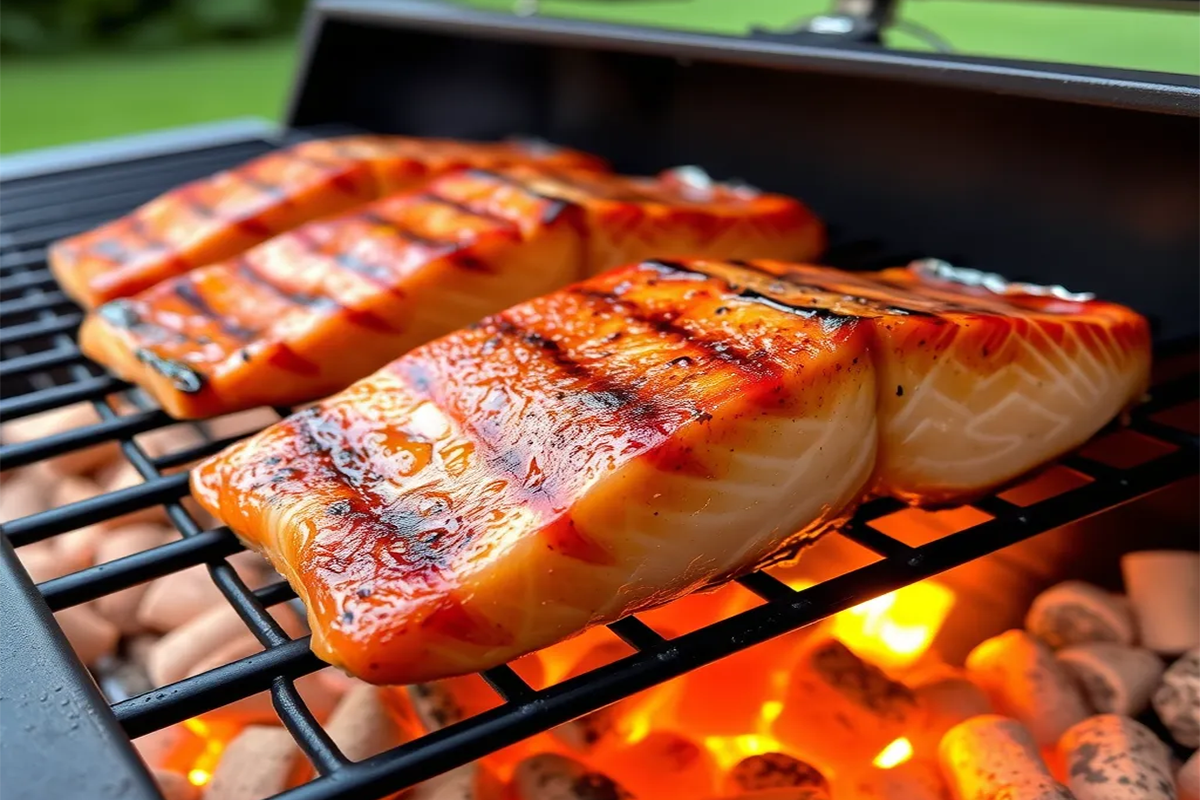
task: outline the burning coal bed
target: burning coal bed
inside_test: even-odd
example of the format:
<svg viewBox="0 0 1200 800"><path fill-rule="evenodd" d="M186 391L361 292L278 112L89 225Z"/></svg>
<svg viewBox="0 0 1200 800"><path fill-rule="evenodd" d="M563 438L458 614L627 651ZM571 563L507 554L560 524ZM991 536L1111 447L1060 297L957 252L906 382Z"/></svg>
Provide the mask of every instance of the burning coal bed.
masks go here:
<svg viewBox="0 0 1200 800"><path fill-rule="evenodd" d="M978 643L959 667L942 660L930 647L957 600L952 590L936 580L919 583L854 607L823 623L777 638L490 755L402 794L412 800L651 800L725 798L729 800L1135 800L1200 799L1200 554L1160 551L1128 554L1122 561L1126 596L1071 580L1044 591L1030 606L1024 626ZM56 614L58 622L110 701L118 701L250 655L262 649L200 566ZM314 773L276 716L265 692L134 741L168 800L259 800L311 779ZM373 688L329 668L296 681L301 695L347 757L358 761L491 708L500 700L477 675L405 687ZM139 481L114 446L101 446L5 475L0 519L14 519ZM18 551L37 582L163 544L174 536L159 508L80 529ZM536 689L588 672L633 652L603 627L516 661L513 668ZM665 636L677 636L762 602L733 583L639 616ZM5 426L5 438L30 438L96 421L82 405ZM262 560L245 552L228 559L249 587L280 580ZM184 427L138 438L153 455L197 444ZM243 416L213 423L209 435L222 439L272 420ZM304 635L303 610L293 602L270 609L284 631ZM802 563L771 572L798 589L810 582Z"/></svg>

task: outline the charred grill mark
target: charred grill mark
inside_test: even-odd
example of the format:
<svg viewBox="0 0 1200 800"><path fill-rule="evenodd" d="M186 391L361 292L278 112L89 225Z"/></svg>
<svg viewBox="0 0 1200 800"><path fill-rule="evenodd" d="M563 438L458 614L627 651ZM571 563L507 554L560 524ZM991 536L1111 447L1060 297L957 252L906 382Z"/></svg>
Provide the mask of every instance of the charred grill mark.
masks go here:
<svg viewBox="0 0 1200 800"><path fill-rule="evenodd" d="M389 219L373 211L365 211L360 213L359 218L370 224L386 228L407 241L432 250L448 252L452 252L462 247L462 243L454 239L437 239L420 234L396 220Z"/></svg>
<svg viewBox="0 0 1200 800"><path fill-rule="evenodd" d="M88 251L112 261L122 261L133 255L139 255L137 244L146 251L152 252L167 249L167 245L149 234L145 226L145 220L136 214L130 217L126 230L115 235L103 238L88 247ZM136 240L132 243L126 243L128 238Z"/></svg>
<svg viewBox="0 0 1200 800"><path fill-rule="evenodd" d="M781 276L766 270L753 262L740 260L730 260L726 262L765 276L775 281L785 281L789 287L801 291L820 292L839 296L841 299L858 304L889 315L930 317L936 315L931 312L908 306L890 304L878 299L848 293L833 285L827 284L812 276L804 276L804 283L794 281L790 274ZM893 287L902 298L909 293L900 287ZM951 309L955 305L939 302L937 306ZM959 308L955 310L966 310Z"/></svg>
<svg viewBox="0 0 1200 800"><path fill-rule="evenodd" d="M446 508L437 509L434 514L424 514L414 509L381 503L370 485L374 476L370 466L372 456L348 443L342 426L323 415L320 408L314 406L297 413L287 423L303 445L302 454L316 462L312 471L316 477L337 484L332 490L322 488L322 493L339 498L326 507L332 523L340 530L371 533L361 538L383 546L376 552L385 552L415 570L438 569L448 563L455 549L447 546ZM302 482L302 491L312 491L312 482L308 476L299 476ZM287 480L293 476L277 473L272 476L273 482Z"/></svg>
<svg viewBox="0 0 1200 800"><path fill-rule="evenodd" d="M807 319L818 319L828 323L837 323L860 318L856 315L839 313L828 309L791 303L743 284L732 281L718 274L713 274L695 265L684 265L677 262L663 261L650 261L641 263L642 267L651 269L665 276L676 275L686 275L702 280L715 280L727 286L730 292L748 301ZM778 276L767 274L776 283L784 280ZM727 261L726 263L741 266L746 262ZM794 285L796 289L803 291L806 287Z"/></svg>
<svg viewBox="0 0 1200 800"><path fill-rule="evenodd" d="M639 322L666 336L682 339L697 347L709 358L729 363L745 371L761 372L763 367L763 353L759 351L747 351L728 341L706 337L701 332L679 325L675 316L669 312L648 312L612 293L585 286L573 286L567 290L593 302L603 304L602 313L611 313L620 308L620 316ZM681 362L677 365L691 366L691 357L683 356L668 363Z"/></svg>
<svg viewBox="0 0 1200 800"><path fill-rule="evenodd" d="M276 283L266 275L258 271L250 259L244 257L237 259L236 266L239 275L250 283L264 287L278 297L292 304L313 308L320 308L337 307L337 303L326 297L294 292L288 290Z"/></svg>
<svg viewBox="0 0 1200 800"><path fill-rule="evenodd" d="M529 197L547 204L539 220L545 224L551 224L576 204L568 199L537 191L529 187L526 182L510 176L479 168L474 168L467 171L470 175L506 185L522 192Z"/></svg>
<svg viewBox="0 0 1200 800"><path fill-rule="evenodd" d="M252 172L256 164L251 164L239 169L231 171L231 175L238 181L260 193L277 200L287 199L288 194L285 187L259 177Z"/></svg>
<svg viewBox="0 0 1200 800"><path fill-rule="evenodd" d="M240 341L247 341L258 335L257 331L245 328L232 321L226 316L218 313L197 290L191 280L185 279L174 282L173 292L199 315L216 323L224 332Z"/></svg>
<svg viewBox="0 0 1200 800"><path fill-rule="evenodd" d="M195 196L195 185L180 188L177 192L177 197L192 214L202 220L208 220L218 216L214 207L207 204Z"/></svg>
<svg viewBox="0 0 1200 800"><path fill-rule="evenodd" d="M512 221L502 216L480 209L474 208L464 203L443 196L433 191L427 191L417 196L419 200L451 208L464 215L487 220L507 228L513 228Z"/></svg>

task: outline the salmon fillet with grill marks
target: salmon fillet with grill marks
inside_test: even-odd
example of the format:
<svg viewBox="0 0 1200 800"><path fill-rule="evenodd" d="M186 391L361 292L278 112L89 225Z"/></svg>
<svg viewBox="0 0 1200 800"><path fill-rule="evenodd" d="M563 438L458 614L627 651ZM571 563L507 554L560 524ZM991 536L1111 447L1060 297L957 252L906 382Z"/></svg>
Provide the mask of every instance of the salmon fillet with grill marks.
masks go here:
<svg viewBox="0 0 1200 800"><path fill-rule="evenodd" d="M864 275L770 262L652 262L613 271L515 307L417 349L355 385L202 463L191 475L196 498L284 573L308 607L316 654L370 682L409 683L477 671L745 571L843 521L862 497L885 492L916 502L944 503L1000 485L1080 444L1142 394L1149 370L1149 338L1146 320L1124 307L1017 286L980 288L955 283L974 273L900 270Z"/></svg>
<svg viewBox="0 0 1200 800"><path fill-rule="evenodd" d="M418 184L432 176L466 166L493 168L522 163L537 163L552 167L604 170L604 162L591 155L532 142L473 143L388 136L363 136L307 142L263 156L238 167L191 183L160 196L126 216L91 231L58 242L50 249L50 265L62 289L87 308L112 299L129 296L170 277L235 255L279 233L315 219L337 213Z"/></svg>
<svg viewBox="0 0 1200 800"><path fill-rule="evenodd" d="M514 168L504 172L464 171L437 178L424 188L378 201L345 216L311 223L265 243L234 259L171 278L140 294L103 305L86 319L79 336L83 352L150 391L167 411L180 419L210 416L263 405L291 405L339 391L413 347L515 303L559 288L608 267L660 253L807 258L821 252L824 228L801 203L789 198L709 183L683 182L677 172L650 179Z"/></svg>

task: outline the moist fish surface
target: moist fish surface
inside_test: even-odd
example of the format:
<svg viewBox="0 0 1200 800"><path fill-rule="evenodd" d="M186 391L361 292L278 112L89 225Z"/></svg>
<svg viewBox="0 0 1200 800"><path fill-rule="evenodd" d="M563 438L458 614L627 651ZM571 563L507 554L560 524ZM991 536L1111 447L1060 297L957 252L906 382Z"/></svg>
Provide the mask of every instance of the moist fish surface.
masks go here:
<svg viewBox="0 0 1200 800"><path fill-rule="evenodd" d="M604 162L591 155L533 142L476 143L391 136L358 136L305 142L167 192L121 218L84 233L55 243L50 250L50 267L65 292L86 307L139 292L171 276L234 256L254 245L305 222L339 212L416 185L437 174L466 166L493 168L530 162L560 168L604 170Z"/></svg>
<svg viewBox="0 0 1200 800"><path fill-rule="evenodd" d="M863 275L769 261L690 260L625 266L521 304L415 349L362 381L205 461L191 475L196 498L283 573L307 605L316 655L369 682L406 684L477 671L751 569L843 522L864 497L886 493L916 503L947 503L1001 485L1079 445L1142 395L1148 381L1149 335L1146 320L1125 307L1038 287L974 280L980 273L920 266Z"/></svg>
<svg viewBox="0 0 1200 800"><path fill-rule="evenodd" d="M543 294L607 268L658 253L740 258L759 254L798 259L818 256L824 242L824 227L798 200L704 180L697 184L695 171L672 171L653 179L518 167L500 171L464 170L439 177L421 188L380 200L344 215L307 224L264 243L235 258L170 278L135 296L112 301L89 314L79 334L82 351L122 377L144 386L170 414L180 418L212 416L262 405L293 405L339 391L415 346L523 300Z"/></svg>

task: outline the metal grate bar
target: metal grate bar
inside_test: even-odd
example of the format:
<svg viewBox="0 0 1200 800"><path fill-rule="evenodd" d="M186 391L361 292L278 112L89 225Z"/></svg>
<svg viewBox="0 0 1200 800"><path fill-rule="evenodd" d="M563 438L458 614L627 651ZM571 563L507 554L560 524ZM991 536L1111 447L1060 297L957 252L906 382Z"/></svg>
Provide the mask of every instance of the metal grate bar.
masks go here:
<svg viewBox="0 0 1200 800"><path fill-rule="evenodd" d="M55 535L183 497L188 494L188 473L178 473L163 477L18 519L0 526L16 548L43 540Z"/></svg>
<svg viewBox="0 0 1200 800"><path fill-rule="evenodd" d="M484 671L481 675L484 679L506 702L520 702L534 695L534 691L508 664Z"/></svg>
<svg viewBox="0 0 1200 800"><path fill-rule="evenodd" d="M135 738L269 689L277 677L297 678L326 667L309 649L309 638L305 637L263 651L113 705L112 711L130 737Z"/></svg>
<svg viewBox="0 0 1200 800"><path fill-rule="evenodd" d="M42 269L5 277L1 290L5 292L14 292L37 287L42 287L48 290L53 290L54 280L49 269ZM40 253L36 263L44 263L45 259ZM4 256L0 256L0 265L4 265Z"/></svg>
<svg viewBox="0 0 1200 800"><path fill-rule="evenodd" d="M174 419L161 410L114 417L96 424L83 426L47 436L37 440L0 446L0 462L4 462L5 469L16 468L76 450L131 436L175 423Z"/></svg>
<svg viewBox="0 0 1200 800"><path fill-rule="evenodd" d="M606 626L626 643L638 650L645 650L660 645L665 639L645 623L633 616L630 616Z"/></svg>
<svg viewBox="0 0 1200 800"><path fill-rule="evenodd" d="M919 551L869 526L868 521L882 515L876 514L856 518L838 530L839 534L886 558L892 559L905 563L911 563L920 557Z"/></svg>
<svg viewBox="0 0 1200 800"><path fill-rule="evenodd" d="M8 271L36 264L44 264L46 260L45 253L40 249L17 252L11 252L0 254L0 271ZM13 287L7 285L9 276L6 276L6 290ZM6 204L8 199L6 194L5 200ZM13 274L12 278L19 277Z"/></svg>
<svg viewBox="0 0 1200 800"><path fill-rule="evenodd" d="M56 611L96 599L100 597L177 571L225 557L241 550L241 545L228 529L219 527L194 536L176 540L160 546L43 582L37 586L50 609Z"/></svg>
<svg viewBox="0 0 1200 800"><path fill-rule="evenodd" d="M320 774L327 775L350 763L337 746L319 724L291 680L286 678L278 678L272 684L271 691L273 704L280 719Z"/></svg>
<svg viewBox="0 0 1200 800"><path fill-rule="evenodd" d="M769 602L790 600L795 594L795 590L782 581L765 572L757 571L736 579L738 583L762 599Z"/></svg>
<svg viewBox="0 0 1200 800"><path fill-rule="evenodd" d="M81 314L69 314L64 316L33 322L9 326L0 330L0 347L16 345L61 333L71 332L78 328L83 319Z"/></svg>
<svg viewBox="0 0 1200 800"><path fill-rule="evenodd" d="M45 371L53 368L83 361L85 357L75 349L69 350L50 350L11 358L0 362L0 378L11 378L35 372Z"/></svg>
<svg viewBox="0 0 1200 800"><path fill-rule="evenodd" d="M27 296L11 300L0 302L0 317L33 312L73 302L62 292L55 290L32 296Z"/></svg>
<svg viewBox="0 0 1200 800"><path fill-rule="evenodd" d="M161 470L168 469L195 461L221 451L230 445L246 438L247 434L236 435L198 445L156 458L153 463L156 468Z"/></svg>
<svg viewBox="0 0 1200 800"><path fill-rule="evenodd" d="M98 186L103 186L106 192L121 192L133 187L151 186L158 192L187 180L206 176L218 170L265 153L272 148L262 143L250 145L227 146L188 153L175 154L119 164L100 165L60 174L4 182L4 214L89 196Z"/></svg>
<svg viewBox="0 0 1200 800"><path fill-rule="evenodd" d="M103 375L52 387L28 394L0 400L0 419L7 421L63 407L78 402L97 399L129 388L129 384L108 375ZM9 466L0 463L0 472Z"/></svg>

